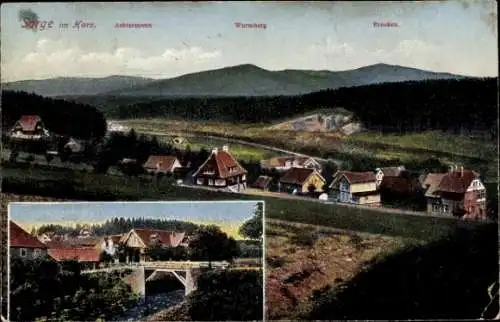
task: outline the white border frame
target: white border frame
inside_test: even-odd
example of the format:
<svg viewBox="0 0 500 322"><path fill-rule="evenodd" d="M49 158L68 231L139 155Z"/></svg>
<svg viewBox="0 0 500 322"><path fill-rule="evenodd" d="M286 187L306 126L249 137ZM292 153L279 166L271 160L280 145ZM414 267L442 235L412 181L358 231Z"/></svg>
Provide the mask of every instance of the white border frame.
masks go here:
<svg viewBox="0 0 500 322"><path fill-rule="evenodd" d="M261 202L263 207L262 216L262 223L263 227L262 236L262 259L263 297L262 311L263 321L267 321L266 302L266 250L266 239L265 235L266 225L266 204L265 200L236 200L232 199L230 200L215 200L193 201L186 200L182 201L83 201L45 202L10 202L7 206L7 218L6 222L7 236L7 295L6 299L7 303L7 315L6 319L10 322L10 251L10 232L11 210L11 205L21 204L25 205L34 204L32 205L42 204L46 205L57 204L133 204L189 204L195 203L208 204L218 203L220 204L227 203L251 203L256 205ZM248 220L253 217L250 217L244 221Z"/></svg>

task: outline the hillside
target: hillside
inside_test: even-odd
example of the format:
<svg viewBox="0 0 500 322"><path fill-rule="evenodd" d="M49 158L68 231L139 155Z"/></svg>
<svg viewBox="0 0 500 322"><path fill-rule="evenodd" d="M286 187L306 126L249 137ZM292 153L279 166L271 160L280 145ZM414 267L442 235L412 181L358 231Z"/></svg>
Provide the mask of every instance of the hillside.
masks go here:
<svg viewBox="0 0 500 322"><path fill-rule="evenodd" d="M2 127L3 131L9 130L22 115L39 115L43 121L48 130L57 134L66 136L70 136L81 139L101 138L106 132L106 121L101 111L89 105L41 96L24 92L2 91L1 103L2 109Z"/></svg>
<svg viewBox="0 0 500 322"><path fill-rule="evenodd" d="M482 79L436 80L377 84L323 91L296 96L256 97L181 98L144 98L143 102L133 99L127 100L123 97L111 98L101 105L92 97L84 98L78 101L97 105L107 117L114 119L148 118L155 117L201 121L206 120L241 124L245 123L274 124L278 121L288 121L320 111L341 107L353 114L352 123L359 123L369 130L402 133L416 131L440 130L461 133L465 131L487 131L496 129L497 112L497 78Z"/></svg>
<svg viewBox="0 0 500 322"><path fill-rule="evenodd" d="M2 83L2 90L25 91L30 93L34 93L45 96L78 95L94 95L100 93L119 89L127 87L143 85L154 80L148 78L125 76L108 76L110 77L98 78L70 77L61 77L43 80L25 80L13 82Z"/></svg>
<svg viewBox="0 0 500 322"><path fill-rule="evenodd" d="M44 80L31 80L2 84L3 89L14 90L21 90L35 93L46 96L105 95L116 96L196 97L201 96L260 96L297 95L322 90L389 82L414 81L429 79L455 79L464 77L445 73L439 73L395 65L381 64L372 65L351 70L339 71L288 70L276 71L270 71L251 64L239 65L212 70L192 73L169 79L154 80L145 78L120 76L112 76L104 78L59 78Z"/></svg>

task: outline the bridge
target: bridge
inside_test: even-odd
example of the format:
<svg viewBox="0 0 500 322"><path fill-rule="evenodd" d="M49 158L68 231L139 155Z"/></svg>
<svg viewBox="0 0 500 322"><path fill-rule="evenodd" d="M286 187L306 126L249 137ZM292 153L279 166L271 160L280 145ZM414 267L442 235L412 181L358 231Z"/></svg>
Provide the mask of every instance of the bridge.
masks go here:
<svg viewBox="0 0 500 322"><path fill-rule="evenodd" d="M124 279L131 286L134 291L145 297L145 283L155 278L161 272L166 272L170 273L178 279L184 287L186 296L196 289L197 285L196 281L200 271L199 269L212 267L212 269L245 270L258 270L262 269L262 264L258 261L252 260L245 263L237 262L233 264L223 261L210 262L196 261L150 261L134 263L124 263L112 264L107 267L94 269L82 270L80 274L91 274L103 272L109 272L123 270L132 270L132 273ZM153 271L150 275L146 276L146 271Z"/></svg>

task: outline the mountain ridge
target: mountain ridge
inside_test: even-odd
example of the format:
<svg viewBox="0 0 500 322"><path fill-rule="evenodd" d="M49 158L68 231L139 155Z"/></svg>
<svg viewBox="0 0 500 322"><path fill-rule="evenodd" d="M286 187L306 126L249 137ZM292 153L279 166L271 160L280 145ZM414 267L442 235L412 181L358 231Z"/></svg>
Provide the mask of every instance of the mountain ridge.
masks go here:
<svg viewBox="0 0 500 322"><path fill-rule="evenodd" d="M161 79L133 76L112 75L98 78L76 77L60 77L43 80L30 80L2 83L2 89L32 92L45 96L105 95L124 96L157 96L164 97L195 96L259 96L298 95L323 90L390 82L415 81L437 79L459 79L471 77L383 63L379 63L352 69L339 71L323 70L289 69L271 71L252 64L244 64L225 67L186 74L170 78Z"/></svg>

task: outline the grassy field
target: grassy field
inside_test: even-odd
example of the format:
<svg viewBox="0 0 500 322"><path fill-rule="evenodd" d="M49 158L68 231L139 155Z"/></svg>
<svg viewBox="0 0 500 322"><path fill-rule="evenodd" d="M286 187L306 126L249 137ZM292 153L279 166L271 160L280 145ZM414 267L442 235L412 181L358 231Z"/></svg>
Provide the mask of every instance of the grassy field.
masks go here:
<svg viewBox="0 0 500 322"><path fill-rule="evenodd" d="M182 121L158 118L142 119L120 120L122 124L132 127L139 131L158 131L162 133L208 133L260 143L320 157L331 153L335 159L335 153L349 155L358 155L376 158L380 160L393 160L397 159L401 162L431 158L437 158L446 163L457 163L473 168L486 168L485 177L497 177L498 151L495 142L433 131L414 134L408 134L400 135L369 132L359 133L352 136L342 137L335 133L287 131L269 129L269 124L235 124L208 122Z"/></svg>
<svg viewBox="0 0 500 322"><path fill-rule="evenodd" d="M457 228L464 226L472 228L482 224L474 222L463 222L443 218L405 215L394 213L379 212L367 209L352 208L334 204L326 204L297 199L285 199L267 196L258 196L196 189L187 187L173 186L147 178L133 178L87 173L74 172L62 169L55 170L45 167L20 168L3 165L3 191L19 194L27 194L56 197L78 200L88 200L92 201L107 200L232 200L264 200L266 217L304 223L371 233L431 240L448 235Z"/></svg>

